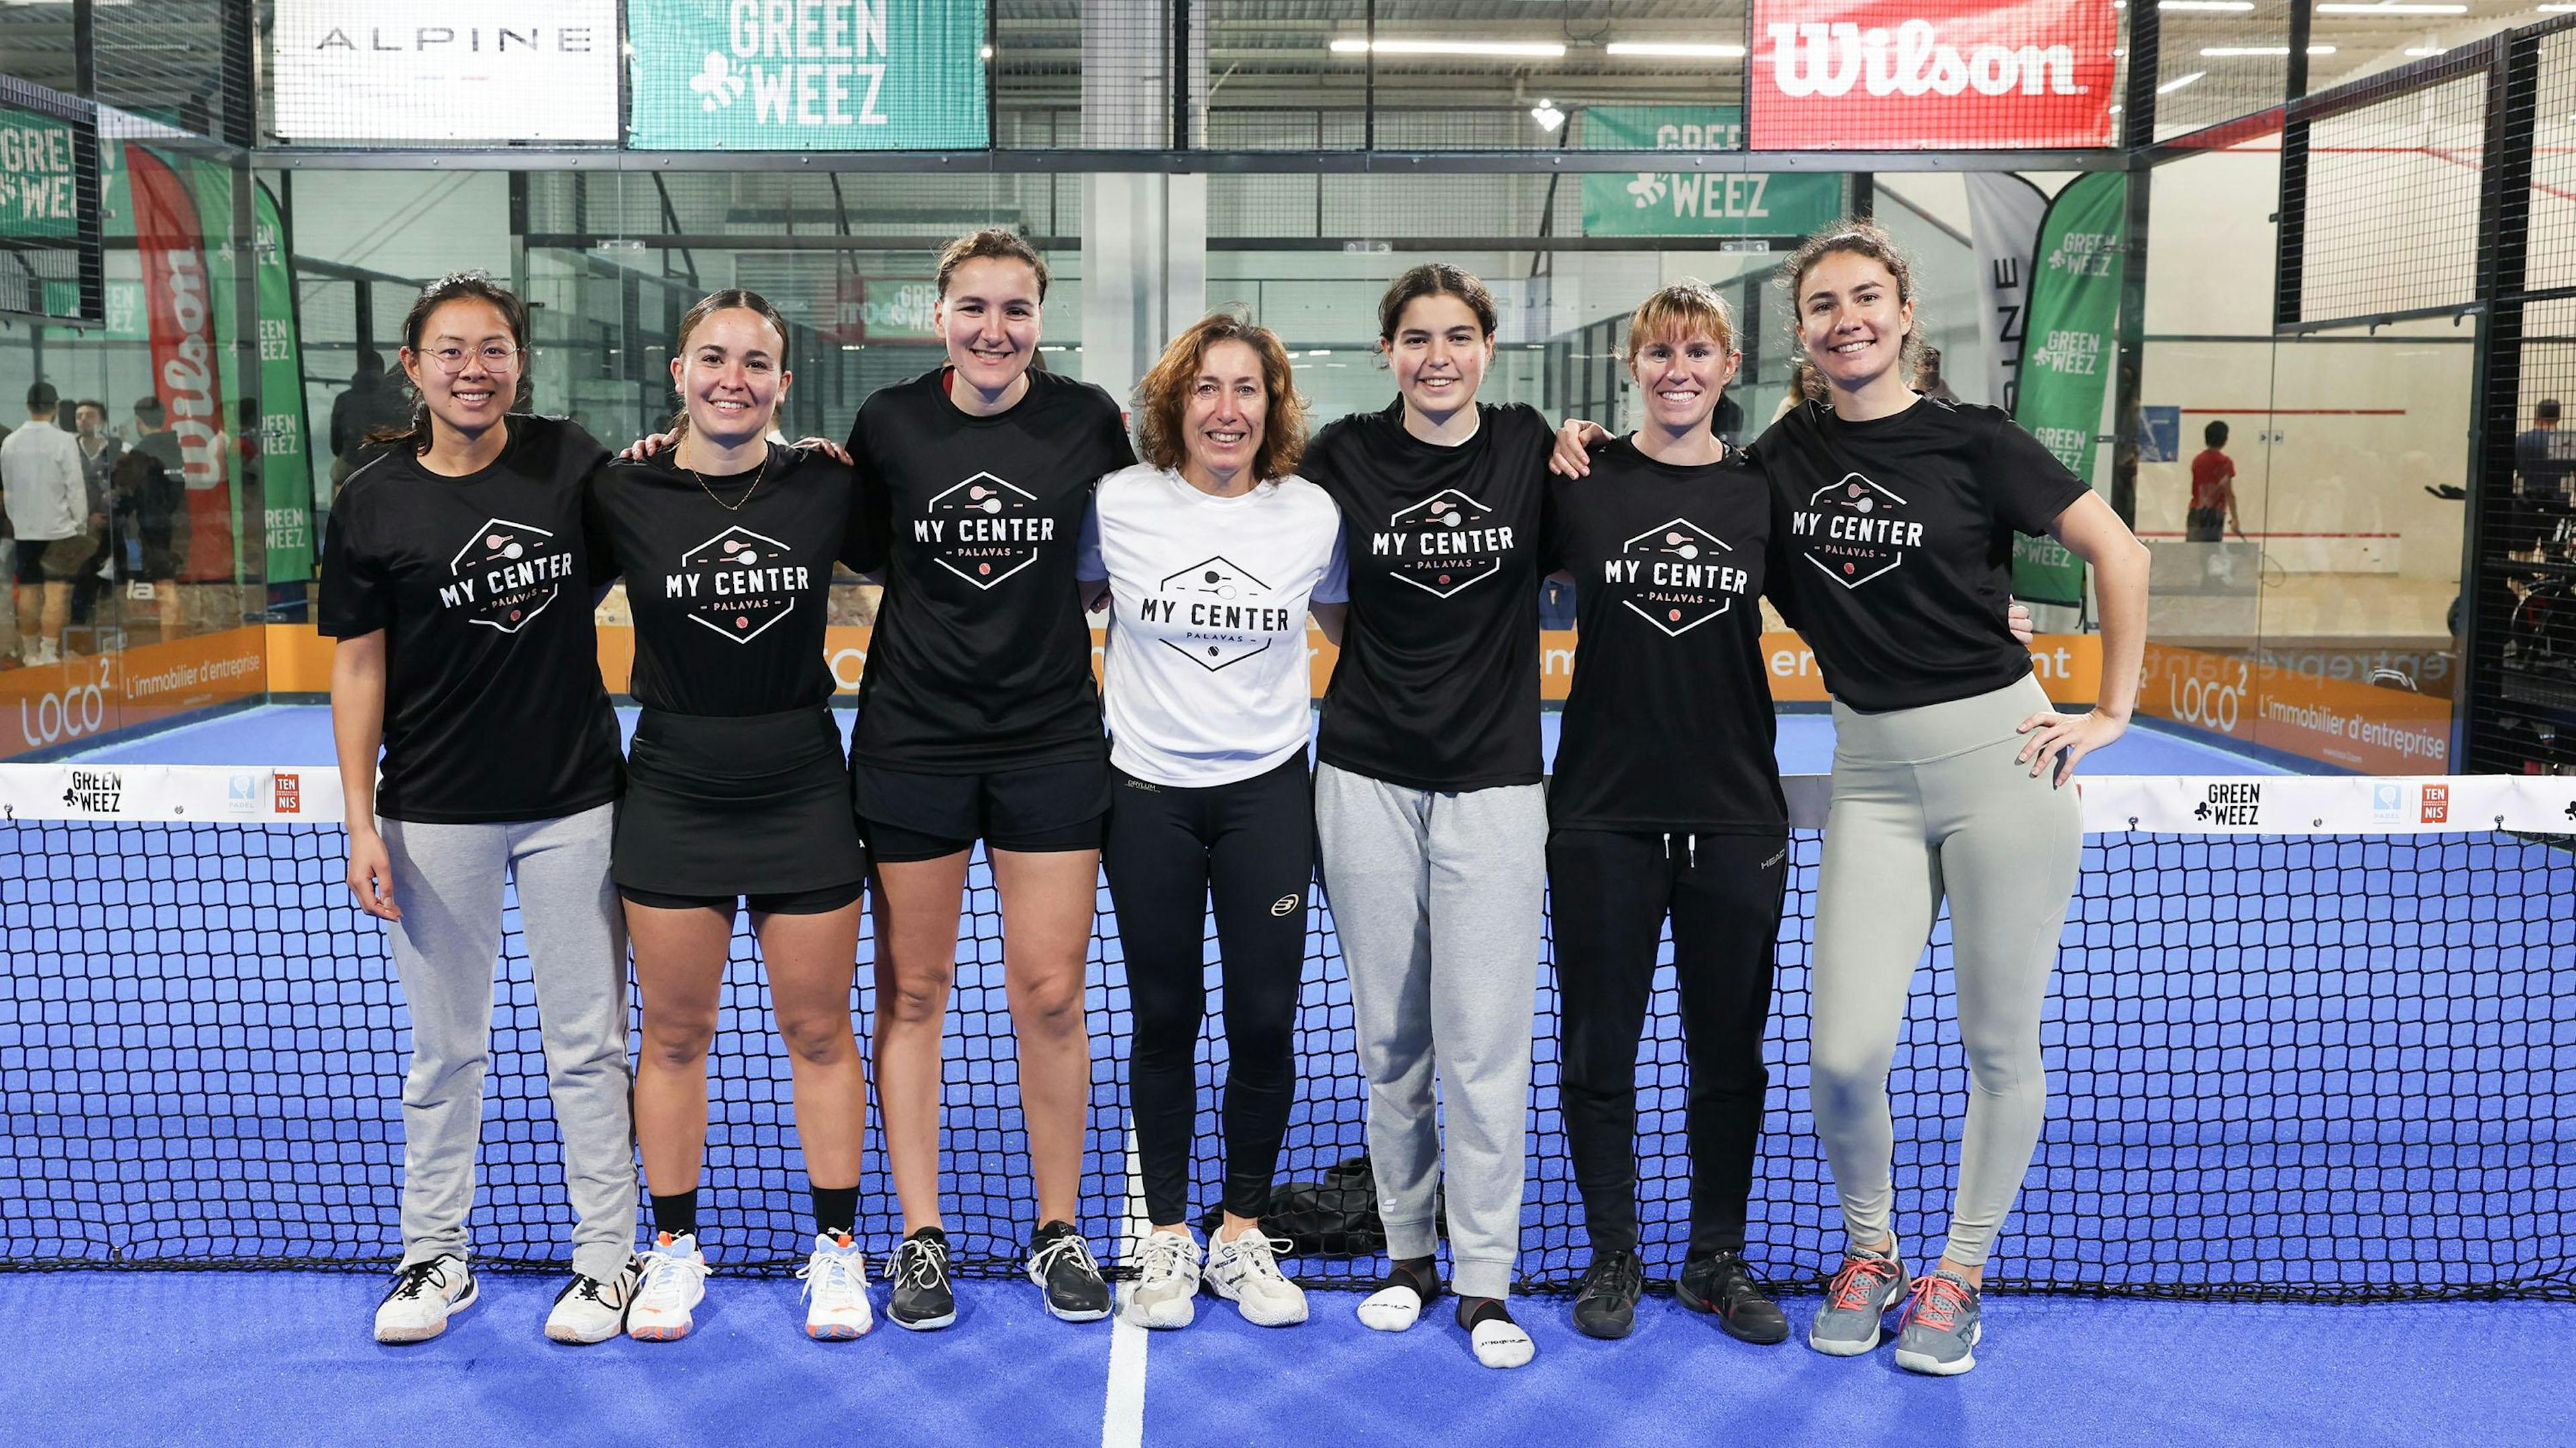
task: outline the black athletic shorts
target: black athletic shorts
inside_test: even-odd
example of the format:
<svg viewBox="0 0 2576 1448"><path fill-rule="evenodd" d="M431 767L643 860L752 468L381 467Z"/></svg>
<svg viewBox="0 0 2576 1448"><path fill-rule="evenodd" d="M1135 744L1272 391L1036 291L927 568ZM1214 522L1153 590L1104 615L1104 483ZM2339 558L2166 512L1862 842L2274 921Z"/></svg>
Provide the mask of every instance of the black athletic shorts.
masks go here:
<svg viewBox="0 0 2576 1448"><path fill-rule="evenodd" d="M671 909L712 908L731 916L745 903L753 915L773 914L802 915L831 913L862 898L864 882L856 881L846 884L808 890L738 896L669 894L620 885L618 894L628 902L654 908Z"/></svg>
<svg viewBox="0 0 2576 1448"><path fill-rule="evenodd" d="M33 586L49 582L68 582L76 577L82 564L96 551L94 540L84 535L54 540L16 540L14 581L21 585Z"/></svg>
<svg viewBox="0 0 2576 1448"><path fill-rule="evenodd" d="M980 837L990 849L1032 853L1099 849L1110 796L1110 771L1105 757L982 774L917 774L853 762L853 805L872 861L904 863L940 858L966 850Z"/></svg>

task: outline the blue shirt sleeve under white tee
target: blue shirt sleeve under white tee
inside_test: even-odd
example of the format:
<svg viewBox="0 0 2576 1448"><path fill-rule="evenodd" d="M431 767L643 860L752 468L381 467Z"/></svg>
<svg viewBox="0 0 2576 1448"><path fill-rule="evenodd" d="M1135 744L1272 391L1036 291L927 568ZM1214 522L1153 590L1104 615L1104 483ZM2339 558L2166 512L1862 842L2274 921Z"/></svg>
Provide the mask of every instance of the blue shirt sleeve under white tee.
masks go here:
<svg viewBox="0 0 2576 1448"><path fill-rule="evenodd" d="M1213 787L1260 775L1307 747L1312 719L1307 619L1310 602L1344 602L1347 587L1338 508L1320 488L1293 475L1232 498L1208 495L1171 471L1137 464L1103 479L1084 529L1076 570L1081 578L1109 580L1113 598L1105 674L1105 702L1114 766L1142 780L1173 787Z"/></svg>

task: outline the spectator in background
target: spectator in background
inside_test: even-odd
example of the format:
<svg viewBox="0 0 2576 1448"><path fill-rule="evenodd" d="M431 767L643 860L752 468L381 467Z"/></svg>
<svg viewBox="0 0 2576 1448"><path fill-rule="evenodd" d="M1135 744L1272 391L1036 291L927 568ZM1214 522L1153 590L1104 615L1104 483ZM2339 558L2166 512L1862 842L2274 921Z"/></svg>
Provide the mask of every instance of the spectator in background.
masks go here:
<svg viewBox="0 0 2576 1448"><path fill-rule="evenodd" d="M2224 449L2231 433L2225 421L2211 421L2204 429L2205 449L2191 460L2191 492L2186 521L2186 539L2193 542L2222 542L2222 529L2233 531L2240 540L2244 537L2233 487L2236 469Z"/></svg>
<svg viewBox="0 0 2576 1448"><path fill-rule="evenodd" d="M84 400L75 405L76 437L84 458L84 476L91 527L97 546L75 579L69 619L75 626L92 623L98 598L112 580L115 570L109 566L114 552L105 525L111 506L113 469L126 447L108 426L108 409L102 401Z"/></svg>
<svg viewBox="0 0 2576 1448"><path fill-rule="evenodd" d="M354 373L347 389L334 399L330 422L330 442L334 460L330 476L335 487L371 452L364 439L377 429L400 427L409 419L409 410L399 382L387 376L381 356L371 348L361 348L357 353Z"/></svg>
<svg viewBox="0 0 2576 1448"><path fill-rule="evenodd" d="M30 665L57 664L75 576L92 551L83 452L75 439L55 424L60 395L52 384L37 381L26 393L29 421L0 442L0 492L5 492L5 512L16 541L15 566L19 659Z"/></svg>
<svg viewBox="0 0 2576 1448"><path fill-rule="evenodd" d="M1809 400L1823 401L1825 384L1821 373L1802 355L1793 362L1787 382L1786 393L1776 408L1771 420L1775 423Z"/></svg>
<svg viewBox="0 0 2576 1448"><path fill-rule="evenodd" d="M1960 401L1956 393L1949 388L1942 374L1942 356L1938 349L1927 345L1923 347L1913 389L1926 397L1941 402L1955 404Z"/></svg>
<svg viewBox="0 0 2576 1448"><path fill-rule="evenodd" d="M2569 479L2576 471L2576 432L2561 431L2561 401L2546 398L2535 405L2532 426L2515 437L2515 467L2519 478L2518 499L2508 537L2508 550L2537 562L2546 556L2552 545L2564 546L2569 540L2571 505Z"/></svg>
<svg viewBox="0 0 2576 1448"><path fill-rule="evenodd" d="M147 396L133 404L135 440L118 464L112 486L118 541L117 566L122 576L133 581L136 598L150 597L162 640L178 637L183 617L177 580L190 542L190 522L185 488L184 459L177 434L168 428L165 411L157 397Z"/></svg>

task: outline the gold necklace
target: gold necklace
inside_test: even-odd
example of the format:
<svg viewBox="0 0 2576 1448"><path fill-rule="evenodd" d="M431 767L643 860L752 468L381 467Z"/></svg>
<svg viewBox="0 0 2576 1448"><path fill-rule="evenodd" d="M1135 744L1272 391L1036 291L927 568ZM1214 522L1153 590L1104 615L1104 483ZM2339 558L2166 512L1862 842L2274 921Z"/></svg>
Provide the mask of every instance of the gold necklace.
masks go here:
<svg viewBox="0 0 2576 1448"><path fill-rule="evenodd" d="M692 477L711 500L729 513L738 512L747 504L765 476L766 464L773 450L765 446L763 457L752 483L735 503L726 504L696 471L680 464L681 469Z"/></svg>

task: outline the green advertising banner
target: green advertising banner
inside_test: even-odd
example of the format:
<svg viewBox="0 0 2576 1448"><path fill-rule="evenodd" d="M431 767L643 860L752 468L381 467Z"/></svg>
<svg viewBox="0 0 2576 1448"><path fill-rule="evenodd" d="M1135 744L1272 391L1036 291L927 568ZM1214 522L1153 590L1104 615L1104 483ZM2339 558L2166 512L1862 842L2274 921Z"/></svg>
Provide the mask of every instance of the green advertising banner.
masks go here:
<svg viewBox="0 0 2576 1448"><path fill-rule="evenodd" d="M2125 242L2126 184L2123 172L2095 172L2077 178L2056 195L2042 220L2034 257L2014 418L2078 477L2094 484L2095 439L2114 370L2114 331L2119 305ZM2084 602L2084 565L2052 538L2016 537L2013 571L2015 595L2024 600L2074 606Z"/></svg>
<svg viewBox="0 0 2576 1448"><path fill-rule="evenodd" d="M14 108L0 105L0 237L16 239L76 239L79 233L73 129L65 123Z"/></svg>
<svg viewBox="0 0 2576 1448"><path fill-rule="evenodd" d="M259 445L263 482L266 577L271 582L301 583L314 577L311 529L312 472L292 267L276 202L265 183L254 189L254 255L260 362L261 435Z"/></svg>
<svg viewBox="0 0 2576 1448"><path fill-rule="evenodd" d="M1583 178L1583 231L1587 236L1805 236L1841 216L1846 201L1842 176L1806 173L1731 173L1695 170L1670 173L1587 173ZM1721 151L1741 146L1741 109L1735 105L1702 106L1589 106L1580 113L1580 145L1585 149Z"/></svg>
<svg viewBox="0 0 2576 1448"><path fill-rule="evenodd" d="M736 0L627 0L631 69L628 144L638 149L853 150L980 148L986 144L986 0L798 0L794 5Z"/></svg>

